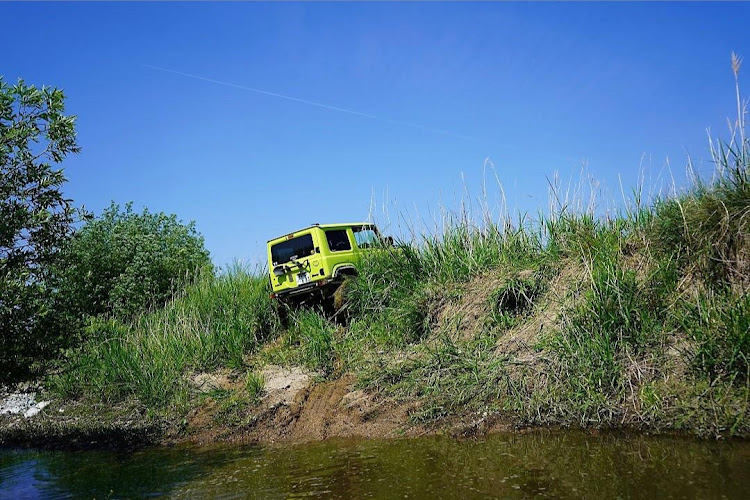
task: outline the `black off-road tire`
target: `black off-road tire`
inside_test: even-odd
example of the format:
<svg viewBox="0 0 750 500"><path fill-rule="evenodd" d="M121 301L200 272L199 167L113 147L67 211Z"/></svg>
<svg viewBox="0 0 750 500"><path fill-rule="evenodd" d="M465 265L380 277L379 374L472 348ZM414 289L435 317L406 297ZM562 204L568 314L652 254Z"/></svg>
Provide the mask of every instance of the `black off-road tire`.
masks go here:
<svg viewBox="0 0 750 500"><path fill-rule="evenodd" d="M354 278L353 276L345 276L343 280L335 290L332 297L333 313L335 319L344 323L348 323L349 315L349 295L351 291L352 282Z"/></svg>

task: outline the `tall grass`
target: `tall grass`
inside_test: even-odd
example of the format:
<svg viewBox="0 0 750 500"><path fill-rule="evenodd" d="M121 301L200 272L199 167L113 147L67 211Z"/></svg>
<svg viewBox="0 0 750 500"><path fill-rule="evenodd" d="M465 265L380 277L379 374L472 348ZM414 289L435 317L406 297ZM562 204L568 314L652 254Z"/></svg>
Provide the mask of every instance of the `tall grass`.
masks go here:
<svg viewBox="0 0 750 500"><path fill-rule="evenodd" d="M359 369L364 384L377 387L395 396L423 399L428 410L420 414L436 416L478 403L516 409L523 417L536 422L612 424L630 419L661 419L663 425L679 427L689 420L720 429L729 421L733 430L750 426L747 397L750 387L750 312L748 308L750 277L750 145L744 133L743 106L730 143L710 143L717 171L710 182L694 178L694 184L682 194L656 199L651 207L643 204L640 187L624 211L606 217L596 216L594 199L572 200L555 190L552 195L554 211L534 219L502 217L498 223L485 215L477 222L465 213L444 216L441 232L426 232L396 250L368 257L349 296L356 314L343 343L393 353L380 356L353 355L353 347L340 350L351 366ZM543 298L550 274L538 271L559 268L562 262L575 263L584 271L576 276L555 331L539 337L535 348L543 361L531 369L515 369L513 357L489 348L504 330L524 324L524 310ZM496 306L505 301L510 314L494 309L482 337L461 342L447 335L436 316L445 303L461 296L461 285L487 274L510 276L504 285L490 294ZM715 412L711 421L700 399L719 399L727 412ZM541 279L531 282L512 277L518 269L533 269ZM678 408L699 407L683 419ZM661 402L677 398L672 407ZM687 388L706 387L700 392Z"/></svg>
<svg viewBox="0 0 750 500"><path fill-rule="evenodd" d="M525 422L605 425L633 421L674 427L701 426L744 432L750 428L747 400L750 388L750 144L744 134L744 108L740 107L737 129L729 143L711 143L717 170L711 182L697 179L686 192L645 205L638 189L623 211L597 216L594 189L574 188L578 200L551 184L551 211L534 219L527 216L492 218L484 202L478 218L464 208L454 214L444 212L440 230L413 232L410 240L366 254L359 266L359 276L346 286L347 324L336 323L321 311L305 309L292 313L289 327L283 330L268 297L268 279L237 268L220 278L202 280L164 308L145 315L130 325L101 318L90 325L91 342L71 357L70 369L55 377L54 384L66 395L86 394L109 400L133 396L158 406L185 399L188 373L223 366L242 367L253 353L262 350L254 361L302 365L330 377L347 370L359 374L361 384L397 398L417 399L424 403L414 419L427 420L466 409L509 411ZM471 339L450 330L453 318L444 318L445 307L480 291L487 298L482 327ZM529 331L529 323L541 304L555 303L560 315L543 333ZM515 332L527 337L524 360L500 346L501 340ZM556 297L551 295L550 284L565 268L574 273ZM259 377L248 377L248 390L256 396L263 390ZM715 401L712 414L704 400Z"/></svg>
<svg viewBox="0 0 750 500"><path fill-rule="evenodd" d="M742 60L733 52L732 57L732 68L735 76L737 97L737 116L729 142L710 140L711 154L716 167L714 178L708 183L694 176L694 184L688 193L656 204L654 224L652 235L659 249L666 253L677 253L685 273L698 272L713 285L738 285L745 290L750 284L750 140L746 135L747 102L741 99L739 87L739 71Z"/></svg>
<svg viewBox="0 0 750 500"><path fill-rule="evenodd" d="M697 373L707 376L711 380L729 379L733 383L747 387L750 382L750 292L739 295L726 291L699 295L694 301L685 302L681 323L688 336L695 344L691 362Z"/></svg>
<svg viewBox="0 0 750 500"><path fill-rule="evenodd" d="M334 345L337 325L320 310L312 309L302 309L293 312L290 318L290 325L279 343L264 353L264 360L271 363L300 365L312 370L330 374L334 368Z"/></svg>
<svg viewBox="0 0 750 500"><path fill-rule="evenodd" d="M175 398L184 400L187 389L186 375L191 371L209 370L220 366L241 367L245 356L273 337L279 329L279 323L270 300L268 279L236 266L219 277L206 276L168 303L164 308L147 313L130 323L104 318L93 320L88 329L89 341L79 351L72 353L68 367L52 379L53 386L67 396L87 395L110 401L136 396L148 405L164 406Z"/></svg>
<svg viewBox="0 0 750 500"><path fill-rule="evenodd" d="M673 253L679 249L677 256L685 273L700 273L705 280L718 285L735 283L747 287L750 268L750 182L748 167L748 147L747 140L741 145L722 145L715 150L715 161L719 167L720 174L710 185L698 180L691 191L681 196L658 203L655 209L653 232L654 241L663 253Z"/></svg>
<svg viewBox="0 0 750 500"><path fill-rule="evenodd" d="M360 275L350 288L348 297L355 319L350 329L361 339L370 339L378 345L400 346L421 341L430 336L436 304L443 301L447 286L471 281L478 276L502 267L515 270L538 266L549 256L542 242L541 233L523 224L523 217L515 224L507 219L500 222L487 218L477 223L471 222L465 213L455 217L448 214L443 224L444 233L425 234L409 242L402 242L394 248L385 249L366 256L360 266Z"/></svg>

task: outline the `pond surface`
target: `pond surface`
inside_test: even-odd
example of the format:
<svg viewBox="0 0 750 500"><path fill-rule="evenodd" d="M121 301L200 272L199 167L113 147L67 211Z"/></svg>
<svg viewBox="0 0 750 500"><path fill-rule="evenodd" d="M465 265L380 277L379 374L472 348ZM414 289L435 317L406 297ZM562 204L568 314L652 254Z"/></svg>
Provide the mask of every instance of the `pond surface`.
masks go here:
<svg viewBox="0 0 750 500"><path fill-rule="evenodd" d="M580 432L535 432L522 434L499 434L478 440L456 440L444 437L386 440L331 440L300 445L181 447L147 449L134 452L88 451L45 451L0 449L0 498L121 498L165 496L179 498L384 498L434 499L441 498L750 498L750 442L717 442L665 437L591 435Z"/></svg>

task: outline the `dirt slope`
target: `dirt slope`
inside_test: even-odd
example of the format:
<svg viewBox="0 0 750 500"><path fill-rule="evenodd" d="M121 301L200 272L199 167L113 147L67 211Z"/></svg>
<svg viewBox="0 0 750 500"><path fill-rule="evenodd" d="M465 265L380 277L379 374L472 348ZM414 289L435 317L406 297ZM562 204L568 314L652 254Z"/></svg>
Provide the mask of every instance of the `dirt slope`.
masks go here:
<svg viewBox="0 0 750 500"><path fill-rule="evenodd" d="M238 422L221 422L221 405L209 398L198 408L191 412L188 419L187 440L200 443L221 440L236 442L263 442L292 441L297 442L349 436L372 437L392 437L412 432L408 423L408 415L414 404L398 405L385 401L370 393L354 389L355 377L351 374L346 374L335 380L316 383L314 375L297 367L289 369L273 366L264 368L265 393L258 405L249 405L244 411L244 417Z"/></svg>

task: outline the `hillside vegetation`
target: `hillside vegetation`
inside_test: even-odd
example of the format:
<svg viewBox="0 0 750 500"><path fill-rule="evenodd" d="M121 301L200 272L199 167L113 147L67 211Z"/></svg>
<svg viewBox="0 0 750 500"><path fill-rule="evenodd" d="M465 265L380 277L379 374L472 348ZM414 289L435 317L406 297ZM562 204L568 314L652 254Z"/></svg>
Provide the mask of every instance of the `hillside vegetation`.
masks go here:
<svg viewBox="0 0 750 500"><path fill-rule="evenodd" d="M634 202L617 217L599 217L558 202L556 209L534 221L525 217L474 221L465 212L445 217L442 232L423 235L388 251L371 253L360 265L360 276L347 286L347 322L335 322L314 308L294 311L285 329L274 312L265 269L253 272L237 267L218 275L206 274L165 305L129 322L100 316L89 324L85 346L69 353L59 372L49 378L50 387L67 398L113 402L136 399L156 411L179 416L204 401L191 391L191 376L224 368L244 373L245 386L227 402L248 412L263 390L262 368L268 364L306 367L330 381L353 373L360 388L393 402L414 402L409 421L422 425L459 415L499 415L518 425L564 425L682 430L701 435L747 435L750 431L750 292L750 148L740 115L737 133L728 144L712 144L717 173L710 182L696 180L689 191L642 206Z"/></svg>

